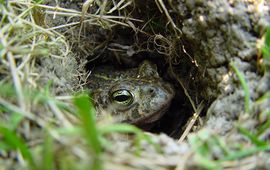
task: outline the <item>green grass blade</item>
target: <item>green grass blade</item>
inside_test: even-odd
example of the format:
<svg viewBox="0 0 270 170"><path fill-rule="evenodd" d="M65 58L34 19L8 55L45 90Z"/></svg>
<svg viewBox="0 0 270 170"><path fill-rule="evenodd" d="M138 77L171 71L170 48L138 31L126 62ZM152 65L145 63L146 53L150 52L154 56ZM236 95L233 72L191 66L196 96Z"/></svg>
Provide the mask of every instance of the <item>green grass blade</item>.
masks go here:
<svg viewBox="0 0 270 170"><path fill-rule="evenodd" d="M108 125L99 129L100 133L103 135L104 135L115 132L127 133L131 133L138 134L143 132L138 128L132 125L128 124L114 124L112 125Z"/></svg>
<svg viewBox="0 0 270 170"><path fill-rule="evenodd" d="M264 43L261 48L261 49L263 56L263 62L264 70L267 71L268 71L269 67L270 57L270 28L269 26L264 35L265 40L264 38Z"/></svg>
<svg viewBox="0 0 270 170"><path fill-rule="evenodd" d="M0 43L0 62L4 56L3 57L4 52L2 51L4 51L4 47L2 43ZM1 0L0 0L0 4L1 2Z"/></svg>
<svg viewBox="0 0 270 170"><path fill-rule="evenodd" d="M266 100L270 99L270 92L269 91L265 93L264 92L263 96L261 96L258 100L257 98L256 103L261 103L265 101Z"/></svg>
<svg viewBox="0 0 270 170"><path fill-rule="evenodd" d="M14 89L12 84L8 83L0 83L0 88L1 86L0 91L0 93L1 97L5 98L12 97L16 96L16 93Z"/></svg>
<svg viewBox="0 0 270 170"><path fill-rule="evenodd" d="M258 136L262 134L269 129L270 125L270 108L268 108L261 113L259 114L264 117L265 117L266 121L267 122L265 122L256 129L258 129L256 135Z"/></svg>
<svg viewBox="0 0 270 170"><path fill-rule="evenodd" d="M8 120L10 121L2 120L0 118L0 124L3 125L5 126L3 127L7 127L11 130L15 130L23 119L24 117L24 116L16 112L11 111L3 105L0 104L0 114L5 113L3 114L7 113L11 114L10 115Z"/></svg>
<svg viewBox="0 0 270 170"><path fill-rule="evenodd" d="M265 34L265 46L270 47L270 28L269 26Z"/></svg>
<svg viewBox="0 0 270 170"><path fill-rule="evenodd" d="M7 150L11 150L13 147L8 144L8 143L4 141L0 141L0 150L6 151Z"/></svg>
<svg viewBox="0 0 270 170"><path fill-rule="evenodd" d="M81 118L83 128L85 132L86 137L89 144L95 153L96 154L100 154L101 152L101 146L99 140L99 134L98 134L95 122L95 110L87 95L81 95L74 98L74 102L77 108L79 115Z"/></svg>
<svg viewBox="0 0 270 170"><path fill-rule="evenodd" d="M102 150L100 139L100 136L97 129L95 121L95 111L94 107L90 101L88 96L86 95L80 95L74 98L74 104L76 105L78 113L81 119L82 123L82 128L87 141L91 151L93 151L94 156L93 154L94 159L91 166L93 166L89 169L98 170L102 169L102 163L100 157Z"/></svg>
<svg viewBox="0 0 270 170"><path fill-rule="evenodd" d="M269 60L270 60L270 47L264 46L261 48L263 55L264 59Z"/></svg>
<svg viewBox="0 0 270 170"><path fill-rule="evenodd" d="M238 126L238 128L239 132L245 136L250 139L251 142L257 146L263 146L267 145L267 142L263 141L258 138L259 137L253 134L249 131L246 129L242 127Z"/></svg>
<svg viewBox="0 0 270 170"><path fill-rule="evenodd" d="M44 0L32 0L34 4L35 3L38 4L42 4Z"/></svg>
<svg viewBox="0 0 270 170"><path fill-rule="evenodd" d="M5 4L5 0L0 0L0 4L4 5Z"/></svg>
<svg viewBox="0 0 270 170"><path fill-rule="evenodd" d="M249 113L250 109L250 94L248 86L244 76L242 72L240 72L238 68L237 68L233 62L231 62L230 65L231 66L233 70L236 74L241 84L241 85L243 88L245 96L244 95L245 106L244 104L245 108L245 112L248 113Z"/></svg>
<svg viewBox="0 0 270 170"><path fill-rule="evenodd" d="M203 167L203 169L208 170L222 170L219 164L217 164L219 163L214 161L201 156L197 159L199 160L196 160L199 165Z"/></svg>
<svg viewBox="0 0 270 170"><path fill-rule="evenodd" d="M13 130L17 129L18 126L24 118L24 116L18 113L15 113L15 112L11 114L9 125L10 129Z"/></svg>
<svg viewBox="0 0 270 170"><path fill-rule="evenodd" d="M32 169L35 169L35 166L32 155L30 151L27 146L22 139L17 136L16 133L5 127L1 126L0 127L0 135L1 133L3 137L6 145L8 145L10 148L17 149L20 151L23 157L29 164Z"/></svg>
<svg viewBox="0 0 270 170"><path fill-rule="evenodd" d="M53 168L53 161L54 157L53 152L53 140L51 136L47 133L45 137L44 143L43 146L43 153L42 155L43 157L42 168L40 169L45 170L52 170Z"/></svg>
<svg viewBox="0 0 270 170"><path fill-rule="evenodd" d="M252 155L258 152L263 151L270 151L270 146L268 143L268 145L257 147L256 146L248 149L244 149L240 151L236 152L234 152L230 154L217 162L220 162L234 160L236 160L247 156Z"/></svg>

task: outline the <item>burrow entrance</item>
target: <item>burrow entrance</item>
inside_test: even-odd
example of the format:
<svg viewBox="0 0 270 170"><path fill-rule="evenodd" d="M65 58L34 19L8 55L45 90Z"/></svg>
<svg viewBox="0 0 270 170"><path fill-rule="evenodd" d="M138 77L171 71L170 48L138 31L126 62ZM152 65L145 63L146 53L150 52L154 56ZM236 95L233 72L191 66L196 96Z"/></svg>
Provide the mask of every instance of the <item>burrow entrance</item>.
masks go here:
<svg viewBox="0 0 270 170"><path fill-rule="evenodd" d="M116 19L112 16L112 20L118 20L122 17L117 23L102 17L98 19L98 24L94 24L90 22L84 22L79 29L75 29L68 33L68 37L73 44L73 50L78 56L78 62L85 64L85 69L88 73L96 68L111 65L122 70L126 70L138 67L141 62L145 60L149 60L157 65L159 75L166 81L170 83L174 86L176 94L167 112L149 131L157 133L163 132L173 137L178 138L182 133L195 111L194 109L203 102L206 108L208 101L203 101L201 95L206 84L201 83L202 76L198 65L193 56L193 43L187 40L180 29L182 26L182 18L176 13L171 13L170 19L165 13L169 10L175 10L172 4L166 4L171 9L161 9L157 2L153 1L148 1L144 2L138 1L135 1L123 10L115 10L110 15L117 15ZM90 13L98 12L102 4L95 4L87 11ZM108 10L115 5L114 4L108 3L103 7ZM201 116L205 115L206 109L200 113ZM81 38L78 40L78 35Z"/></svg>
<svg viewBox="0 0 270 170"><path fill-rule="evenodd" d="M108 42L106 47L101 50L97 50L97 52L87 56L87 63L85 66L86 71L90 73L97 69L113 65L113 67L122 71L127 71L138 67L144 60L148 60L156 65L160 78L174 86L175 91L175 95L168 110L151 128L146 130L155 133L165 133L174 138L179 138L189 123L194 113L194 106L197 107L201 102L206 106L208 102L202 102L201 93L199 92L203 87L199 80L200 80L197 67L192 58L192 51L186 48L184 53L183 50L185 41L180 39L176 50L179 51L179 58L169 58L172 56L165 55L156 49L156 44L151 44L149 41L145 46L137 47L134 38L134 30L126 28L115 28L115 33ZM204 109L200 114L200 116L204 116L207 109ZM153 50L149 50L149 45L152 45ZM160 40L159 44L163 44L162 40ZM200 125L197 120L196 126ZM136 48L141 48L140 50L136 50ZM159 34L154 36L160 36Z"/></svg>

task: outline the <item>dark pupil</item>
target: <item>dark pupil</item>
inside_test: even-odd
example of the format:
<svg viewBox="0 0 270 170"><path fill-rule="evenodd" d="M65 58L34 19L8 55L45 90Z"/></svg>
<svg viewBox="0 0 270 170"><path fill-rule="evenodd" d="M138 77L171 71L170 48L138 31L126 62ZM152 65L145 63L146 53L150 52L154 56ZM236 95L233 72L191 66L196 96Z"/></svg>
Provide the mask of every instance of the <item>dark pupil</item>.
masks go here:
<svg viewBox="0 0 270 170"><path fill-rule="evenodd" d="M116 95L114 99L117 101L121 102L125 101L129 99L129 96L125 95L118 95L117 97Z"/></svg>

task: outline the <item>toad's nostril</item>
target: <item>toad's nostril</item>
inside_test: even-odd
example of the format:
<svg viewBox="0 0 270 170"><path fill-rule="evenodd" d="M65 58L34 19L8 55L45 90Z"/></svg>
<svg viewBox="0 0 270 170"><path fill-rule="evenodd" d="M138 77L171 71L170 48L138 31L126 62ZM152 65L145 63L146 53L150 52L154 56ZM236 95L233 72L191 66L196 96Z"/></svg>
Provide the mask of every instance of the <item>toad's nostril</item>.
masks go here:
<svg viewBox="0 0 270 170"><path fill-rule="evenodd" d="M154 94L154 90L155 89L151 88L148 90L149 94Z"/></svg>

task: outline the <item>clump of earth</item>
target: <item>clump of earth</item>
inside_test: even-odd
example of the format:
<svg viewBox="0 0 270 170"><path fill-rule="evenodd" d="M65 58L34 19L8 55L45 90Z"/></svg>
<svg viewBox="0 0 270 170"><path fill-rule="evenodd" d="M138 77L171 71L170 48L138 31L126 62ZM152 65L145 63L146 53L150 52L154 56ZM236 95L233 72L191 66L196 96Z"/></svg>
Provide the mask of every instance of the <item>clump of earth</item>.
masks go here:
<svg viewBox="0 0 270 170"><path fill-rule="evenodd" d="M208 119L207 124L223 133L229 130L228 126L229 122L228 120L232 120L244 113L244 91L232 70L230 64L234 64L244 76L248 85L250 93L250 101L256 101L265 92L269 89L269 78L268 73L262 75L258 66L258 53L257 42L262 35L269 24L269 10L268 5L259 4L259 2L237 1L232 2L228 1L218 1L206 2L190 1L184 5L183 16L191 16L184 20L182 30L185 37L192 45L193 54L200 67L201 72L204 76L200 77L202 83L206 83L207 85L202 95L205 99L210 98L215 98L213 102L206 113L212 118ZM221 120L220 123L216 123L217 120ZM222 121L222 117L227 121Z"/></svg>

